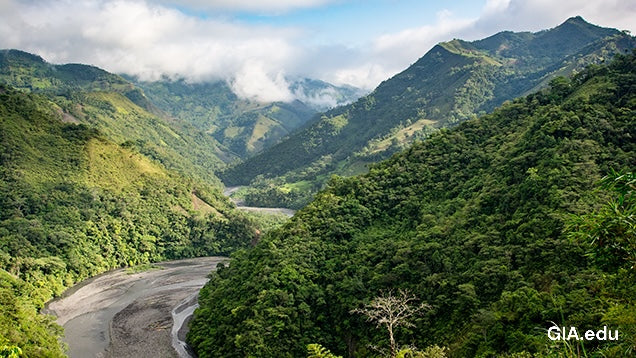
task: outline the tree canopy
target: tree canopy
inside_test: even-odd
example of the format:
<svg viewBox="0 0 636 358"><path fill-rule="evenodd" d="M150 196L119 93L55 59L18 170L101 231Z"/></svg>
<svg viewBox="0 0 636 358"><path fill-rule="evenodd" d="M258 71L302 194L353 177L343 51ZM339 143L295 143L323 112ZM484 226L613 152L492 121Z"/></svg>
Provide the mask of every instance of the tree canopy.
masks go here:
<svg viewBox="0 0 636 358"><path fill-rule="evenodd" d="M394 332L399 341L419 347L446 346L450 356L559 355L572 348L619 358L635 348L634 314L636 307L636 273L629 264L634 223L609 227L624 236L612 246L598 245L590 250L589 243L570 238L577 227L595 237L594 229L622 220L630 208L631 191L611 201L616 192L597 183L611 172L634 173L636 137L636 54L619 55L610 65L592 66L570 78L557 78L548 89L507 103L489 114L440 132L381 163L372 166L368 174L351 178L332 177L327 188L285 225L262 239L255 248L235 253L229 267L218 270L201 292L200 306L191 325L189 340L199 357L294 357L306 355L308 345L318 343L337 356L373 356L370 345L388 345L386 335L350 310L367 305L382 290L405 289L433 307L413 322L416 327L400 327ZM621 332L621 341L550 342L545 331L554 324L597 330L605 324ZM609 268L590 258L589 253L602 258L613 255L621 264ZM622 203L618 211L603 209L608 201ZM632 181L619 181L614 188L631 190ZM584 224L571 224L581 217Z"/></svg>

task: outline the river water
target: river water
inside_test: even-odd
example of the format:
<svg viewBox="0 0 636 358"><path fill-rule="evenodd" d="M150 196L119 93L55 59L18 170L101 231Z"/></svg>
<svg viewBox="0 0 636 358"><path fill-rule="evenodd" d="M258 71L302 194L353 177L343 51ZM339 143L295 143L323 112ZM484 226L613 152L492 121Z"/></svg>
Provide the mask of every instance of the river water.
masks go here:
<svg viewBox="0 0 636 358"><path fill-rule="evenodd" d="M138 273L129 273L124 269L114 270L85 281L71 288L60 298L48 303L46 312L57 316L57 322L65 328L65 341L69 347L68 353L71 358L100 357L192 357L184 340L187 327L186 323L197 305L197 296L200 289L208 280L207 276L219 264L229 259L221 257L205 257L158 263L158 268Z"/></svg>
<svg viewBox="0 0 636 358"><path fill-rule="evenodd" d="M157 263L158 268L132 274L124 269L111 271L84 281L69 289L59 298L48 303L44 312L57 316L57 322L64 327L65 333L64 341L69 347L68 353L71 358L97 357L101 358L114 357L154 358L159 357L192 357L191 351L185 341L187 330L187 323L198 305L197 301L199 289L208 281L208 274L220 263L227 262L228 258L218 257L206 257ZM294 210L283 208L260 208L243 206L241 202L232 199L239 210L279 213L289 216L294 215ZM228 187L224 194L228 196L241 187Z"/></svg>
<svg viewBox="0 0 636 358"><path fill-rule="evenodd" d="M238 190L244 186L235 186L233 187L226 187L224 191L224 195L230 197L230 200L236 205L239 210L259 212L263 213L278 214L282 214L289 217L294 216L295 210L286 208L276 208L256 207L244 206L242 201L232 197L231 195Z"/></svg>

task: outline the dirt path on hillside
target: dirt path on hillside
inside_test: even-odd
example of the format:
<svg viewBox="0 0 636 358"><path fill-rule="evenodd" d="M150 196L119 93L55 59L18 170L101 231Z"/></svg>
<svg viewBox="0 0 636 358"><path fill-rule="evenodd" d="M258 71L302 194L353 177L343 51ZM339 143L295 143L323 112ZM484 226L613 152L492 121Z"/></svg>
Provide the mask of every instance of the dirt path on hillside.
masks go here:
<svg viewBox="0 0 636 358"><path fill-rule="evenodd" d="M188 320L197 304L197 293L206 282L209 272L215 269L218 263L228 261L225 257L207 257L166 262L157 264L160 268L138 273L131 274L122 269L109 272L83 282L68 290L61 298L51 302L47 306L48 313L58 316L57 322L65 328L65 341L69 346L69 354L70 358L101 357L132 357L136 358L149 357L186 357L190 356L184 341Z"/></svg>

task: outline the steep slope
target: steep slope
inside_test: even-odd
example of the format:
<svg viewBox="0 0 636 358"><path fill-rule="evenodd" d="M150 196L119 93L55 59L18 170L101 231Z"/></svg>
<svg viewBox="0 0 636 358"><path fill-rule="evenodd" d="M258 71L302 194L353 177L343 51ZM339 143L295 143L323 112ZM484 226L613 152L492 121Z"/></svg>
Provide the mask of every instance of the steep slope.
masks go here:
<svg viewBox="0 0 636 358"><path fill-rule="evenodd" d="M571 74L581 70L586 64L603 62L614 55L636 46L635 38L616 30L594 26L577 17L568 20L556 28L536 33L520 33L504 32L480 41L470 42L456 40L439 44L406 70L381 84L372 93L352 104L326 112L311 124L277 145L223 173L222 178L226 184L248 184L257 176L280 177L276 182L325 181L330 173L349 174L364 171L366 164L385 158L409 143L426 137L438 128L451 126L491 110L505 101L546 86L554 76Z"/></svg>
<svg viewBox="0 0 636 358"><path fill-rule="evenodd" d="M199 357L303 357L309 343L320 343L336 354L347 356L384 356L369 347L388 347L387 334L353 310L392 290L405 289L432 307L424 313L411 319L412 327L395 328L397 343L422 348L435 344L448 347L452 357L533 356L575 356L584 351L587 356L629 357L636 341L633 319L636 310L634 224L636 193L633 173L636 160L636 51L630 55L619 55L610 66L593 66L570 79L559 78L551 82L551 88L503 105L493 113L440 132L383 162L373 166L366 175L345 179L337 177L284 227L261 240L255 248L236 255L228 267L218 271L202 291L189 338ZM551 341L546 332L553 325L596 331L606 326L621 333L619 341ZM615 171L631 173L605 179L617 189L597 189L597 180ZM582 241L572 241L569 234L581 230ZM607 206L607 198L617 197Z"/></svg>
<svg viewBox="0 0 636 358"><path fill-rule="evenodd" d="M209 134L233 153L244 159L274 145L282 138L311 119L317 111L332 107L336 104L343 104L351 102L361 96L360 92L352 88L341 88L319 81L305 79L293 82L289 90L304 101L265 103L239 98L225 81L189 83L184 80L164 80L152 82L145 82L130 78L138 87L142 88L153 103L179 121L188 123Z"/></svg>
<svg viewBox="0 0 636 358"><path fill-rule="evenodd" d="M62 356L57 338L62 332L51 319L36 314L46 301L74 283L109 269L161 260L216 254L227 254L237 248L249 245L255 234L254 225L234 208L217 188L187 178L150 159L131 146L113 143L99 130L86 125L65 122L65 115L49 96L30 94L0 85L0 277L0 346L7 345L20 347L26 356ZM205 204L205 210L196 210L194 201Z"/></svg>
<svg viewBox="0 0 636 358"><path fill-rule="evenodd" d="M178 170L185 175L198 177L209 182L218 182L214 172L222 163L221 159L229 160L233 158L225 149L212 138L191 126L169 121L163 118L161 113L146 97L141 90L121 77L92 66L76 64L54 65L47 63L40 57L16 50L1 50L0 55L0 83L28 92L44 94L59 107L58 110L68 122L83 123L99 129L109 140L135 147L143 153L159 161L169 168Z"/></svg>

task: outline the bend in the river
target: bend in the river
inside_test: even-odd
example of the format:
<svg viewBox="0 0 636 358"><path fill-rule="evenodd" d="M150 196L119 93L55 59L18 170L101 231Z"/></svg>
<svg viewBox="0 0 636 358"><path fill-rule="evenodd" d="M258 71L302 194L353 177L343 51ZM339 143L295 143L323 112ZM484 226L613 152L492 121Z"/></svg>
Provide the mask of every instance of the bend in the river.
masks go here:
<svg viewBox="0 0 636 358"><path fill-rule="evenodd" d="M60 298L49 303L47 307L48 312L57 316L59 322L65 329L65 341L69 346L69 357L191 357L185 340L186 324L197 305L197 296L200 289L207 281L208 274L215 269L218 263L225 262L228 258L218 257L198 258L172 261L156 264L161 268L131 274L122 269L109 272L85 281L75 286Z"/></svg>

